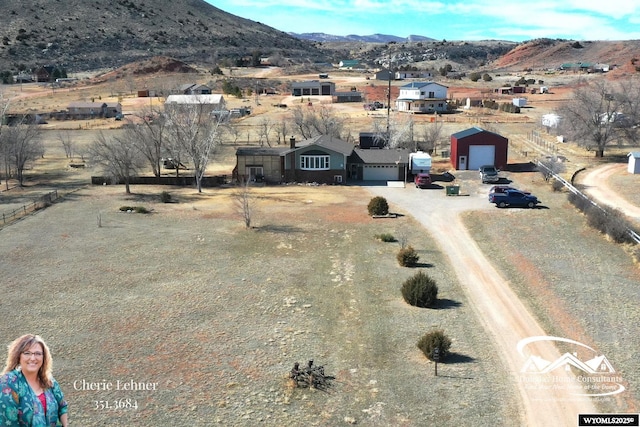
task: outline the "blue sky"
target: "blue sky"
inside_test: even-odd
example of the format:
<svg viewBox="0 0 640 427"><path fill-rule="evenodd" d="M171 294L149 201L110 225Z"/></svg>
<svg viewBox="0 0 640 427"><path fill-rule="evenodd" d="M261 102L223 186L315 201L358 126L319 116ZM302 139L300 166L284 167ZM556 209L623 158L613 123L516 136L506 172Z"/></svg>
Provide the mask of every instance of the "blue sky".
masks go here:
<svg viewBox="0 0 640 427"><path fill-rule="evenodd" d="M262 23L285 32L319 32L338 35L368 35L378 33L405 37L409 35L420 35L440 40L472 40L495 39L515 41L523 41L543 37L582 40L623 40L640 39L640 0L511 0L354 0L350 1L322 0L205 0L218 8L238 16Z"/></svg>

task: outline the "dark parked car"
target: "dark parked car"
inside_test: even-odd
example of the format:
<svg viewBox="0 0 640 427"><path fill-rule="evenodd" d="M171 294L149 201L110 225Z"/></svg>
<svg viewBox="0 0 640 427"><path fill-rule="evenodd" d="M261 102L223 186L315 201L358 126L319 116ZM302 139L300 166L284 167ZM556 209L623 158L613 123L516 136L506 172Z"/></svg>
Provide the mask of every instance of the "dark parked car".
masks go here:
<svg viewBox="0 0 640 427"><path fill-rule="evenodd" d="M425 188L430 186L431 184L431 178L429 173L418 173L415 177L414 181L415 183L416 188Z"/></svg>
<svg viewBox="0 0 640 427"><path fill-rule="evenodd" d="M506 190L505 192L499 193L494 192L489 195L489 202L496 204L500 208L504 208L509 206L518 207L524 207L533 208L540 202L537 197L531 194L516 190Z"/></svg>
<svg viewBox="0 0 640 427"><path fill-rule="evenodd" d="M480 176L482 183L495 183L500 180L499 171L495 166L491 165L484 165L479 168Z"/></svg>

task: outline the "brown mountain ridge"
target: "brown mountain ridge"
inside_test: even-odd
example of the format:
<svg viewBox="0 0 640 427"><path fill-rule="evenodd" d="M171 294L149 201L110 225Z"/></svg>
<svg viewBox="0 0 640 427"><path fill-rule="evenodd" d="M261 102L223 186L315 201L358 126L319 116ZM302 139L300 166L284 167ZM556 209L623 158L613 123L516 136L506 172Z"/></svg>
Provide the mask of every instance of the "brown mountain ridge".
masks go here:
<svg viewBox="0 0 640 427"><path fill-rule="evenodd" d="M605 63L617 67L616 72L635 73L635 62L640 56L640 41L576 41L557 39L536 39L521 43L495 40L475 41L417 41L378 43L354 42L314 42L302 40L262 24L227 13L202 0L116 0L106 3L99 0L22 0L18 2L0 2L0 71L31 71L43 65L55 65L71 73L120 67L126 64L158 57L169 57L188 64L209 68L234 65L242 58L254 61L259 57L269 57L274 65L305 64L309 69L322 68L321 64L336 63L344 59L356 59L369 68L383 68L392 57L394 67L411 67L436 70L450 63L456 71L514 71L554 69L567 62Z"/></svg>

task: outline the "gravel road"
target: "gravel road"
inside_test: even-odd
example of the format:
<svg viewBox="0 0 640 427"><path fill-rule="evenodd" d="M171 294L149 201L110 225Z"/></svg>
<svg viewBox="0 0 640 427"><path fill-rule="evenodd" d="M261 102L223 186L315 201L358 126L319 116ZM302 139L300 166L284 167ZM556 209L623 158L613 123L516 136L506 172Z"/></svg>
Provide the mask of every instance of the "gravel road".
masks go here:
<svg viewBox="0 0 640 427"><path fill-rule="evenodd" d="M519 394L523 410L522 426L574 426L579 413L598 413L589 398L570 395L567 388L541 390L530 387L518 378L525 361L517 350L517 343L524 338L547 335L532 315L513 292L508 283L492 265L491 261L478 247L461 222L460 213L469 210L497 209L486 200L490 185L480 185L476 171L457 171L456 175L460 184L460 196L447 196L443 189L418 190L412 184L404 188L381 186L370 186L371 193L384 197L389 201L391 209L413 217L423 225L438 243L449 258L458 278L483 326L493 336L497 354L502 357L502 366L495 369L505 369L505 375L513 376L515 391ZM537 347L537 353L547 360L557 360L561 355L554 345L548 342ZM565 373L559 372L556 376L562 377Z"/></svg>
<svg viewBox="0 0 640 427"><path fill-rule="evenodd" d="M623 211L629 217L636 220L640 220L640 208L630 203L620 196L607 185L607 179L615 174L624 173L628 164L614 163L598 167L588 171L581 181L581 184L585 186L585 192L600 203L605 204Z"/></svg>

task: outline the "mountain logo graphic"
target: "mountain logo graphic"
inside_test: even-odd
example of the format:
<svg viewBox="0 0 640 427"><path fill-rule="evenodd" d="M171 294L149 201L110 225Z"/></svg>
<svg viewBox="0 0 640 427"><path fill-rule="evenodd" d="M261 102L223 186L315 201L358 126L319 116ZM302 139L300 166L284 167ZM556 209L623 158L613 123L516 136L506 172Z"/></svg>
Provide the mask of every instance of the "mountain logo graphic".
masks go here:
<svg viewBox="0 0 640 427"><path fill-rule="evenodd" d="M611 386L607 393L594 394L592 393L586 395L593 396L599 396L617 394L625 390L624 386L616 382L608 376L616 373L615 369L606 356L600 355L592 348L584 344L577 341L565 338L549 336L536 336L520 340L517 345L517 352L526 360L521 370L521 373L540 375L545 374L552 374L560 369L569 372L574 368L583 372L580 377L585 379L585 375L600 375L600 379ZM525 349L532 344L544 341L552 341L568 343L582 348L588 350L587 353L591 355L588 360L583 360L579 358L577 352L572 353L566 352L556 359L551 361L544 358L530 351L525 353ZM528 358L526 353L529 353Z"/></svg>

